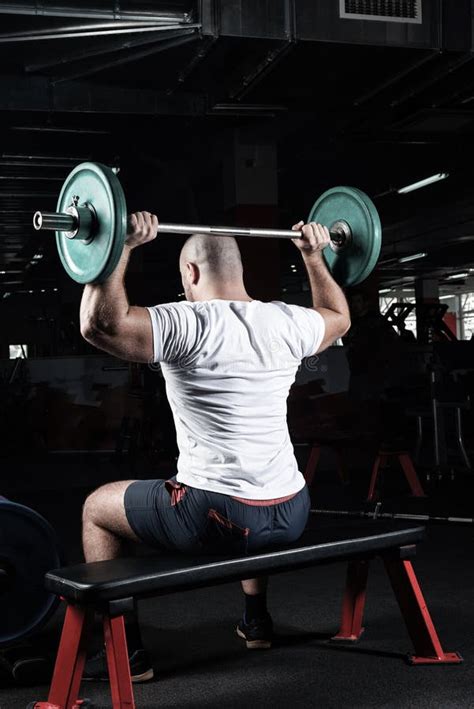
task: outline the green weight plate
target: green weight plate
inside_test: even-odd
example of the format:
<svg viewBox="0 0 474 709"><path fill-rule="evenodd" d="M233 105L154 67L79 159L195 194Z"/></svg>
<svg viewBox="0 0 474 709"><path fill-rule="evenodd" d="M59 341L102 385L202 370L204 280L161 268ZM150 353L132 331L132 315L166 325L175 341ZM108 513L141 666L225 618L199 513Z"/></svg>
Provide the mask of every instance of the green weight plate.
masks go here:
<svg viewBox="0 0 474 709"><path fill-rule="evenodd" d="M381 224L377 210L371 199L363 192L355 188L342 186L333 188L322 194L312 207L308 220L325 225L329 228L338 220L344 220L349 224L352 234L352 239L349 245L337 253L328 246L324 251L324 256L329 269L337 282L344 287L354 286L367 278L373 270L379 257L381 245Z"/></svg>
<svg viewBox="0 0 474 709"><path fill-rule="evenodd" d="M86 162L75 167L65 181L58 200L57 211L64 212L73 202L73 197L79 197L79 205L87 203L93 206L97 219L91 240L70 239L62 232L56 232L56 242L62 264L69 276L79 283L101 282L108 278L115 269L122 254L126 232L127 218L126 203L123 190L117 177L111 169L98 163Z"/></svg>

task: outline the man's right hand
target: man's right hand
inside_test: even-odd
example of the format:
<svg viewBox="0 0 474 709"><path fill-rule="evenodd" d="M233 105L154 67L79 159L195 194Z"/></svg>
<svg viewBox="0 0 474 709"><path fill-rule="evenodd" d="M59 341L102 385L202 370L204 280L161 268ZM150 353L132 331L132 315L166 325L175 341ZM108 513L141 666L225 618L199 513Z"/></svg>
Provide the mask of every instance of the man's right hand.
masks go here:
<svg viewBox="0 0 474 709"><path fill-rule="evenodd" d="M304 237L299 237L292 240L300 251L304 257L310 255L314 254L319 252L321 256L322 250L327 247L330 242L330 235L327 227L313 222L306 224L302 221L301 221L292 227L293 230L298 231L302 231Z"/></svg>
<svg viewBox="0 0 474 709"><path fill-rule="evenodd" d="M158 217L148 212L145 211L141 212L132 213L128 218L127 233L125 243L128 247L132 249L155 239L157 235L158 225Z"/></svg>

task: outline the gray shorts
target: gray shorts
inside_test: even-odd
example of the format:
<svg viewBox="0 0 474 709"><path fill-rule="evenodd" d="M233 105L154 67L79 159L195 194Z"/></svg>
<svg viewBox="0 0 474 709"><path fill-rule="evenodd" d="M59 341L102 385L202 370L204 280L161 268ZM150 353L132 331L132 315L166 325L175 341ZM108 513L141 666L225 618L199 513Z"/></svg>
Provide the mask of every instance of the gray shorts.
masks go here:
<svg viewBox="0 0 474 709"><path fill-rule="evenodd" d="M169 480L147 480L134 482L127 489L125 495L125 511L129 524L139 539L149 546L181 551L187 553L217 553L243 555L271 546L288 544L297 540L303 532L308 520L310 508L310 496L306 486L290 499L280 502L268 501L264 504L248 504L230 496L198 489L177 482L173 477Z"/></svg>

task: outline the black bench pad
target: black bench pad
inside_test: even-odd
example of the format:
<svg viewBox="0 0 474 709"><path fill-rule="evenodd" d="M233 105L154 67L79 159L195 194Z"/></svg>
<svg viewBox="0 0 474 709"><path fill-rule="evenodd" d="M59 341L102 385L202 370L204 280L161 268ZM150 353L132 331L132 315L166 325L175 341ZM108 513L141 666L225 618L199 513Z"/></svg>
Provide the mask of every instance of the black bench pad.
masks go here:
<svg viewBox="0 0 474 709"><path fill-rule="evenodd" d="M281 572L319 564L370 556L403 546L416 544L424 538L424 527L402 522L348 520L341 525L339 520L313 520L311 526L296 543L283 547L275 547L256 554L244 557L214 556L194 556L164 553L77 565L50 571L46 575L46 588L70 601L87 604L133 597L155 596L257 576Z"/></svg>

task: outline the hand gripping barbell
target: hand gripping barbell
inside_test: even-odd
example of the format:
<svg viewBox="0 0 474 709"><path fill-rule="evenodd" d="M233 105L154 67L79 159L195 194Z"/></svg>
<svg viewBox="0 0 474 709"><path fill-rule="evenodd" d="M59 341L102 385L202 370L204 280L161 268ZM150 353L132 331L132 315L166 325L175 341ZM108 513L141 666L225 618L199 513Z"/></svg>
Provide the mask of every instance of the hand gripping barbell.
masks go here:
<svg viewBox="0 0 474 709"><path fill-rule="evenodd" d="M68 275L79 283L101 282L107 279L115 269L121 256L127 231L127 211L124 193L116 174L108 167L97 163L87 162L75 167L66 179L59 196L56 213L50 213L37 211L32 219L35 230L56 230L56 242L61 261ZM353 286L367 278L377 263L381 245L381 225L377 210L370 198L358 189L349 187L335 187L323 193L312 207L308 220L329 226L331 242L324 252L326 263L336 281L342 286ZM203 234L227 236L294 239L302 235L302 231L188 225L159 223L158 232L172 234Z"/></svg>

